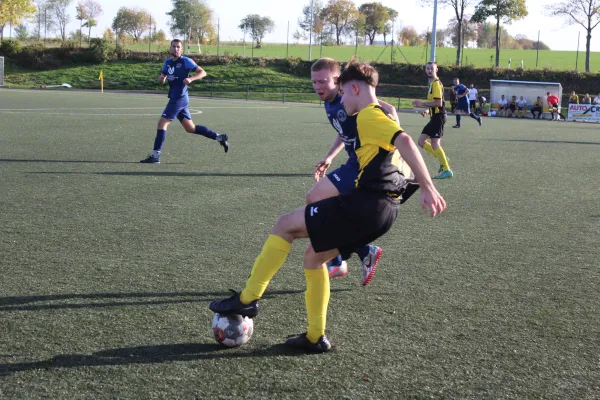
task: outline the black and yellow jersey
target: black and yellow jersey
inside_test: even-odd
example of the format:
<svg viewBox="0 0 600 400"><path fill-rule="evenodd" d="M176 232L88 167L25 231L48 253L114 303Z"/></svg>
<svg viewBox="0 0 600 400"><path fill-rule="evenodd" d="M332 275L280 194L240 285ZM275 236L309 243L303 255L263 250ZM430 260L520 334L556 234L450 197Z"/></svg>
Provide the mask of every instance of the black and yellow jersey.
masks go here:
<svg viewBox="0 0 600 400"><path fill-rule="evenodd" d="M432 102L436 99L442 99L442 107L430 107L430 115L433 116L433 115L446 112L445 108L444 99L444 89L442 84L439 78L435 78L429 85L428 93L427 98L428 102Z"/></svg>
<svg viewBox="0 0 600 400"><path fill-rule="evenodd" d="M541 100L536 100L533 105L533 107L542 107L543 104Z"/></svg>
<svg viewBox="0 0 600 400"><path fill-rule="evenodd" d="M401 195L406 185L406 181L400 170L401 162L400 155L393 144L397 136L404 131L398 123L394 120L376 103L372 103L357 114L357 127L360 146L356 151L359 164L359 173L356 182L356 188L372 191L379 191L391 194Z"/></svg>
<svg viewBox="0 0 600 400"><path fill-rule="evenodd" d="M579 102L579 98L578 95L574 94L576 95L571 95L569 98L569 103L576 104L580 103Z"/></svg>

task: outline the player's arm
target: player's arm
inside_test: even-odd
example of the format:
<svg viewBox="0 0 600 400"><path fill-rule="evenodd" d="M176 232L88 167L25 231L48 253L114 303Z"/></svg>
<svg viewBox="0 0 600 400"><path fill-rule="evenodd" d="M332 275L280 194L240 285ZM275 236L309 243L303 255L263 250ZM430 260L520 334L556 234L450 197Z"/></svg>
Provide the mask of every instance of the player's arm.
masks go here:
<svg viewBox="0 0 600 400"><path fill-rule="evenodd" d="M401 131L396 136L393 143L400 153L402 157L409 165L420 187L420 203L424 210L430 210L432 216L439 214L446 208L446 203L444 199L436 189L431 179L420 152L411 137L406 133Z"/></svg>
<svg viewBox="0 0 600 400"><path fill-rule="evenodd" d="M161 73L158 77L158 83L160 84L164 84L166 80L167 75L165 73Z"/></svg>
<svg viewBox="0 0 600 400"><path fill-rule="evenodd" d="M434 98L434 100L430 102L425 102L417 100L416 100L412 102L413 106L418 107L442 107L442 99L441 97L439 98Z"/></svg>
<svg viewBox="0 0 600 400"><path fill-rule="evenodd" d="M196 74L189 77L184 80L184 84L189 85L192 81L197 80L203 79L207 75L203 68L199 66L197 66L195 70L192 72L196 72Z"/></svg>
<svg viewBox="0 0 600 400"><path fill-rule="evenodd" d="M470 92L469 88L466 88L466 90L462 97L466 97L468 96Z"/></svg>
<svg viewBox="0 0 600 400"><path fill-rule="evenodd" d="M377 99L379 104L396 122L400 123L396 108L390 104L382 100L378 99Z"/></svg>
<svg viewBox="0 0 600 400"><path fill-rule="evenodd" d="M337 135L333 143L329 149L325 157L321 160L315 165L315 170L314 177L317 182L320 178L325 175L333 160L337 155L344 147L344 144L339 135Z"/></svg>

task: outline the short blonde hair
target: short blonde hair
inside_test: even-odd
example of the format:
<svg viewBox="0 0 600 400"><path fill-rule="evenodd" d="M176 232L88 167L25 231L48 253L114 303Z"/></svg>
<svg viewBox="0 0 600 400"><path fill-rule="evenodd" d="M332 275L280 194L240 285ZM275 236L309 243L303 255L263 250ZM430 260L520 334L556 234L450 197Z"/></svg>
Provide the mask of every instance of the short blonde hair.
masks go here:
<svg viewBox="0 0 600 400"><path fill-rule="evenodd" d="M335 74L339 74L341 70L340 65L337 61L331 58L321 58L312 64L311 68L311 72L315 72L323 70L327 70Z"/></svg>

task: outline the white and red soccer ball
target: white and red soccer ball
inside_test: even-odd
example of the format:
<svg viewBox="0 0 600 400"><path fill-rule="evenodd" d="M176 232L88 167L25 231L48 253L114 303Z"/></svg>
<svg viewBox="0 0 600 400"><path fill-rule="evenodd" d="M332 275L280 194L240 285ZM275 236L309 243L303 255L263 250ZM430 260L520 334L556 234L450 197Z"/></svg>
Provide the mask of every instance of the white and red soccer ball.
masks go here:
<svg viewBox="0 0 600 400"><path fill-rule="evenodd" d="M239 315L222 315L216 312L212 321L212 329L215 340L219 343L227 347L238 347L248 342L252 336L253 330L253 319Z"/></svg>

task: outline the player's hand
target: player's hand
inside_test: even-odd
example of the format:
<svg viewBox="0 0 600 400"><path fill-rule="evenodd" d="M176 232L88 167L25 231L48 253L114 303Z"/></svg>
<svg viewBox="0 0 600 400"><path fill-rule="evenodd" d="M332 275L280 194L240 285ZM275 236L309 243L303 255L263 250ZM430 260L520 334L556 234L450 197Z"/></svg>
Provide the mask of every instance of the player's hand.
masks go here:
<svg viewBox="0 0 600 400"><path fill-rule="evenodd" d="M432 217L434 217L442 212L446 209L446 202L445 200L433 185L429 186L421 187L420 202L422 207L424 211L430 211Z"/></svg>
<svg viewBox="0 0 600 400"><path fill-rule="evenodd" d="M418 100L414 100L412 103L413 106L416 107L421 107L423 106L423 102Z"/></svg>
<svg viewBox="0 0 600 400"><path fill-rule="evenodd" d="M166 76L162 76L158 78L159 85L160 84L164 84L166 80Z"/></svg>
<svg viewBox="0 0 600 400"><path fill-rule="evenodd" d="M425 111L421 112L422 117L424 117L429 114L429 110L423 110Z"/></svg>
<svg viewBox="0 0 600 400"><path fill-rule="evenodd" d="M328 169L332 163L332 159L330 158L324 158L315 165L316 169L314 173L314 177L317 182L319 181L321 177L325 176L326 173Z"/></svg>
<svg viewBox="0 0 600 400"><path fill-rule="evenodd" d="M187 85L191 84L192 80L188 77L189 78L185 78L183 81L184 84Z"/></svg>

